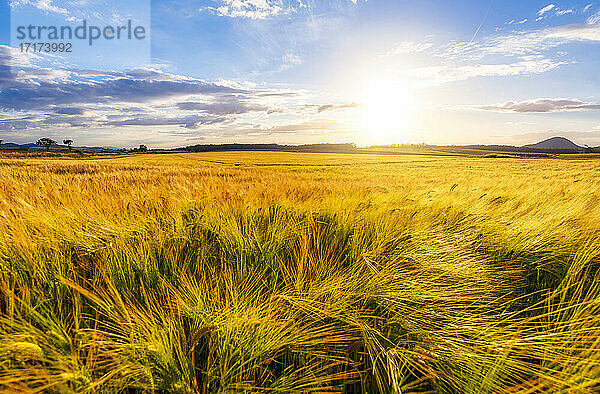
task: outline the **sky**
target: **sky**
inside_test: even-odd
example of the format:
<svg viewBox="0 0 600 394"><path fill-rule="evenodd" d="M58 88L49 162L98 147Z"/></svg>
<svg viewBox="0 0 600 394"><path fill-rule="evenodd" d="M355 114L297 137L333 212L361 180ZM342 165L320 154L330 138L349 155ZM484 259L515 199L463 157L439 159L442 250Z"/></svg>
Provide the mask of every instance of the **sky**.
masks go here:
<svg viewBox="0 0 600 394"><path fill-rule="evenodd" d="M432 1L372 0L153 0L107 1L87 0L0 0L0 140L25 144L44 137L75 140L75 145L129 147L145 144L154 149L213 143L354 143L361 145L417 143L438 144L498 144L523 145L556 136L566 137L581 145L600 146L600 3L589 1L482 0ZM22 44L41 42L69 45L72 52L23 50ZM85 24L86 38L49 36L50 27L75 29ZM90 26L108 34L90 41ZM144 31L138 38L127 36L137 27ZM122 38L114 34L122 26Z"/></svg>

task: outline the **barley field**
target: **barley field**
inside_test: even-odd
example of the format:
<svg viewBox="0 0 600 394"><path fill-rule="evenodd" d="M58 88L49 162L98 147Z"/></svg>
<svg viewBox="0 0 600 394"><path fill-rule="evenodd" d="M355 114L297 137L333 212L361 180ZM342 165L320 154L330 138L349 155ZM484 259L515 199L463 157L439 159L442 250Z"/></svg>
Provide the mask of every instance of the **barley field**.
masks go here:
<svg viewBox="0 0 600 394"><path fill-rule="evenodd" d="M482 393L597 392L600 388L600 237L600 160L575 158L535 159L486 158L455 155L346 155L232 152L228 153L73 156L28 156L5 153L0 155L0 392L86 392L263 393L318 392L371 393Z"/></svg>

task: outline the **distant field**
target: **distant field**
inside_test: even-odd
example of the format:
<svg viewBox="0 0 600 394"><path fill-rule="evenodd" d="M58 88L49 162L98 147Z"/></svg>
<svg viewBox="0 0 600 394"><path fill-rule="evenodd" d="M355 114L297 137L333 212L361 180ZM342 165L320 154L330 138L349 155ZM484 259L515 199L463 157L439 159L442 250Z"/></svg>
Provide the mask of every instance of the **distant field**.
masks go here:
<svg viewBox="0 0 600 394"><path fill-rule="evenodd" d="M600 160L486 158L436 154L368 155L226 152L158 155L47 156L0 153L0 391L91 392L343 392L347 393L408 392L476 393L597 392L600 388L600 236Z"/></svg>

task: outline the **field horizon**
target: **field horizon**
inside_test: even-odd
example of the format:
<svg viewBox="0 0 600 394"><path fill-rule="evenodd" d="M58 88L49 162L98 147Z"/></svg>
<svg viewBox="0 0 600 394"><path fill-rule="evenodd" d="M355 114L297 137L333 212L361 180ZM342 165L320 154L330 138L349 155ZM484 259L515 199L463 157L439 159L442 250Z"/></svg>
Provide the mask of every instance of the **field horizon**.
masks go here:
<svg viewBox="0 0 600 394"><path fill-rule="evenodd" d="M94 147L73 145L74 141L70 139L64 141L69 143L62 145L57 141L47 137L41 138L36 142L20 144L0 140L0 150L17 152L32 151L62 152L77 153L137 153L234 152L270 152L352 154L424 154L428 153L441 154L455 153L466 155L481 155L498 153L518 156L550 154L554 155L565 154L591 154L600 153L600 147L581 146L562 136L556 136L541 141L520 146L510 145L496 145L471 143L454 145L445 145L420 143L386 144L358 146L354 143L340 142L301 144L255 143L240 143L232 142L224 144L199 144L167 149L163 148L155 149L145 144L129 149L106 146Z"/></svg>
<svg viewBox="0 0 600 394"><path fill-rule="evenodd" d="M0 393L93 394L289 394L477 394L600 393L600 51L600 1L365 0L0 0Z"/></svg>
<svg viewBox="0 0 600 394"><path fill-rule="evenodd" d="M600 385L600 291L597 271L600 255L599 162L572 156L549 158L503 158L457 155L365 155L270 152L232 152L66 156L0 153L0 390L35 392L343 392L347 393L408 392L473 393L594 392Z"/></svg>

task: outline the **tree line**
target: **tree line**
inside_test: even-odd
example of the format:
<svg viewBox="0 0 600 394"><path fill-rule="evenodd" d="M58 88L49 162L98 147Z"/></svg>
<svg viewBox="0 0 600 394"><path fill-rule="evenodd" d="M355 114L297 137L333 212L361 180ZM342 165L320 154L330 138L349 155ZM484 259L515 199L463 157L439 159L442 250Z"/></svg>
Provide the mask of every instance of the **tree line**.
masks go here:
<svg viewBox="0 0 600 394"><path fill-rule="evenodd" d="M35 143L36 146L44 147L48 152L52 146L59 143L53 139L46 137L38 139ZM136 148L130 149L131 152L148 152L149 150L147 146L143 144ZM71 139L64 139L63 144L67 146L71 153L73 149L73 145L74 141ZM0 138L0 145L2 145L4 141ZM128 149L122 149L122 151L126 151Z"/></svg>
<svg viewBox="0 0 600 394"><path fill-rule="evenodd" d="M37 146L42 146L46 148L46 151L49 151L50 147L57 144L57 141L54 140L50 138L44 137L45 138L40 138L36 143ZM70 153L72 150L72 145L74 141L70 139L66 139L62 141L64 145L68 146Z"/></svg>

